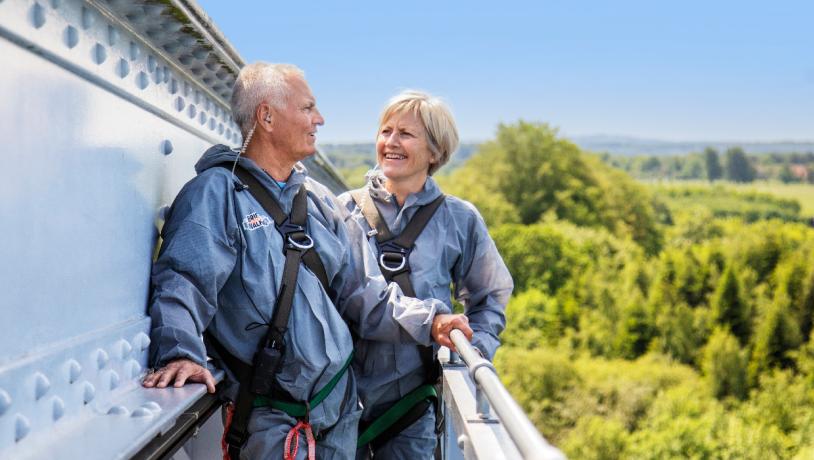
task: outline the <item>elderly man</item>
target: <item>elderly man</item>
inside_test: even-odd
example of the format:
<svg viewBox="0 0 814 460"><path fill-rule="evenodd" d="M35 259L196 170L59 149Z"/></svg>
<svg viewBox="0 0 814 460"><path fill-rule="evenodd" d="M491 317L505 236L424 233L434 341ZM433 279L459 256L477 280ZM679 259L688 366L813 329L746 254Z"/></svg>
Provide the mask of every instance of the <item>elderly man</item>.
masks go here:
<svg viewBox="0 0 814 460"><path fill-rule="evenodd" d="M232 96L233 119L240 125L245 141L241 153L220 145L210 148L196 164L197 177L185 185L174 202L162 232L164 242L153 270L154 292L150 310L153 322L151 358L159 370L145 378L145 387L181 386L187 381L205 383L211 393L215 384L205 362L209 354L228 370L230 384L226 391L236 408L226 438L232 458L313 458L354 458L359 414L353 375L347 371L354 345L348 325L361 337L377 341L429 343L432 336L439 344L451 346L447 333L455 327L472 336L465 316L448 314L450 309L435 298L423 301L403 295L398 285L385 283L360 227L349 220L348 212L324 186L311 179L299 161L314 153L316 128L324 122L301 70L291 65L256 63L241 69Z"/></svg>

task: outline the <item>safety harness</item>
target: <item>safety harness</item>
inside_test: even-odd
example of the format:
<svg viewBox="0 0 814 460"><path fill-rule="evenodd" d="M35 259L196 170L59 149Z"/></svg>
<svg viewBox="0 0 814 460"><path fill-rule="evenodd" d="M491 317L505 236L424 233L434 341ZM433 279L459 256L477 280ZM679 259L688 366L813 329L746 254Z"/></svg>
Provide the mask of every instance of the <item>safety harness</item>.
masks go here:
<svg viewBox="0 0 814 460"><path fill-rule="evenodd" d="M331 392L346 372L353 356L348 358L340 371L309 401L303 402L297 401L276 384L276 375L286 348L284 336L287 329L296 286L300 263L304 263L317 277L325 290L331 295L327 274L321 260L315 250L313 241L306 231L307 211L307 192L305 186L301 185L294 198L290 215L286 215L277 201L253 175L239 165L235 165L234 173L242 183L235 186L237 191L247 190L273 219L277 230L281 234L284 244L285 262L280 288L267 334L259 344L251 365L245 363L234 356L208 332L204 334L209 349L214 351L235 376L240 386L233 407L227 415L227 425L222 442L224 447L224 458L239 459L241 447L248 438L248 421L254 407L269 406L285 412L298 420L286 438L284 459L296 457L300 429L304 431L308 441L309 459L314 458L315 440L308 418L310 410L321 403ZM233 163L225 163L218 166L232 170ZM294 441L294 450L290 452L292 437Z"/></svg>
<svg viewBox="0 0 814 460"><path fill-rule="evenodd" d="M393 235L366 188L350 191L351 196L359 207L370 228L375 230L375 235L379 256L378 262L382 273L388 282L393 281L399 285L406 296L417 297L410 278L409 256L413 249L415 242L445 198L443 194L417 210L410 221L399 235ZM368 444L375 450L420 418L431 405L437 405L439 400L435 385L440 375L439 365L435 359L432 347L419 346L423 366L426 373L426 382L413 390L377 418L361 425L357 446L361 447ZM440 411L436 412L440 421ZM437 423L436 430L441 425Z"/></svg>

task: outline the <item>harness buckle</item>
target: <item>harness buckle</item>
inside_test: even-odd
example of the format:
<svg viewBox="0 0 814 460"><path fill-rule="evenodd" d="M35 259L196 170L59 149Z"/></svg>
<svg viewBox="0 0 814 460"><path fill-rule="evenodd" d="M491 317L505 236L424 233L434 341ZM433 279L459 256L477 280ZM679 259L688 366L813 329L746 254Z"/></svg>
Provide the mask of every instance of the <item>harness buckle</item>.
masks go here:
<svg viewBox="0 0 814 460"><path fill-rule="evenodd" d="M290 234L287 237L288 244L292 249L296 249L302 251L306 251L312 248L314 245L313 239L309 235L305 234L302 235L303 238L299 241L295 241Z"/></svg>
<svg viewBox="0 0 814 460"><path fill-rule="evenodd" d="M280 224L276 225L277 229L284 237L287 248L297 250L304 252L314 247L314 240L307 234L304 226L296 224L290 222L290 218L286 218L286 220Z"/></svg>
<svg viewBox="0 0 814 460"><path fill-rule="evenodd" d="M380 253L379 260L379 264L381 269L390 273L396 274L404 270L408 263L408 259L411 252L411 248L405 248L392 241L388 241L379 245L378 248Z"/></svg>

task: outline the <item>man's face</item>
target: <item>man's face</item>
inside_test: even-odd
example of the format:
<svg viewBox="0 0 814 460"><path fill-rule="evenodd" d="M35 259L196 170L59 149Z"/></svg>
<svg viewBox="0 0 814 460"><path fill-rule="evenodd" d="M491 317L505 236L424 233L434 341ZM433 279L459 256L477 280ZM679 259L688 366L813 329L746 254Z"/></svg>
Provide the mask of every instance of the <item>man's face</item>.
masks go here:
<svg viewBox="0 0 814 460"><path fill-rule="evenodd" d="M317 108L315 99L308 85L301 77L289 77L289 94L286 105L282 110L272 106L272 142L278 150L296 160L301 160L315 153L316 149L315 145L316 139L317 126L324 124L324 120Z"/></svg>

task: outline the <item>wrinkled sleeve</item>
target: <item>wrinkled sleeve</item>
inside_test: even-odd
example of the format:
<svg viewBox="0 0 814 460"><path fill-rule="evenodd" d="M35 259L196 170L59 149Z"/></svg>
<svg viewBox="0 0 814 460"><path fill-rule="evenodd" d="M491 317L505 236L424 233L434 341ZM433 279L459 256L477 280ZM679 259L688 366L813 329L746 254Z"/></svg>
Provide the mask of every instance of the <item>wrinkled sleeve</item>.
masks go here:
<svg viewBox="0 0 814 460"><path fill-rule="evenodd" d="M364 339L386 342L416 342L428 346L431 342L431 327L435 315L450 313L448 306L439 300L433 299L420 300L404 295L396 283L387 283L381 273L363 228L347 212L350 198L346 193L339 199L343 204L339 212L342 223L336 227L340 241L346 241L344 258L341 269L334 281L333 287L338 294L337 307L354 332Z"/></svg>
<svg viewBox="0 0 814 460"><path fill-rule="evenodd" d="M472 344L480 350L484 356L491 360L500 344L498 337L505 327L505 308L513 289L513 280L488 231L484 221L477 211L472 207L474 215L470 225L470 230L464 234L464 250L458 262L453 268L453 277L456 299L464 305L471 327L474 332Z"/></svg>
<svg viewBox="0 0 814 460"><path fill-rule="evenodd" d="M152 276L153 292L149 311L152 320L151 341L151 361L154 366L161 366L174 359L186 358L203 365L206 360L206 352L201 335L216 312L218 292L223 287L235 264L237 252L227 236L227 212L226 192L218 193L211 189L194 184L181 192L174 202L162 232L164 240L158 257L153 266Z"/></svg>

